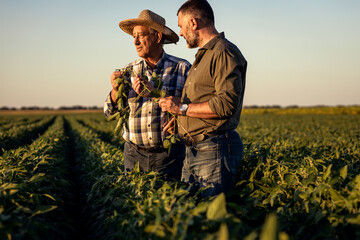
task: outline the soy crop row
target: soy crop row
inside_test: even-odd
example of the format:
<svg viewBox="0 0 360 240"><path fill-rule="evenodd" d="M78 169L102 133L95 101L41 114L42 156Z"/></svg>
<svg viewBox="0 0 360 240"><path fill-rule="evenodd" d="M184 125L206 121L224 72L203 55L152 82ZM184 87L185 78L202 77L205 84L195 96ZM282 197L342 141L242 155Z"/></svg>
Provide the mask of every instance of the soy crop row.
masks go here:
<svg viewBox="0 0 360 240"><path fill-rule="evenodd" d="M181 182L165 182L154 172L141 173L137 168L128 174L124 175L122 139L112 135L116 122L107 122L103 114L75 114L24 116L0 116L0 128L9 140L1 141L2 153L0 159L0 239L248 239L360 239L360 117L356 108L338 111L333 109L327 113L322 108L320 114L299 109L286 114L283 109L276 111L245 111L237 129L244 143L244 157L236 178L237 185L229 193L206 199L188 195L188 184ZM20 128L30 134L15 133Z"/></svg>

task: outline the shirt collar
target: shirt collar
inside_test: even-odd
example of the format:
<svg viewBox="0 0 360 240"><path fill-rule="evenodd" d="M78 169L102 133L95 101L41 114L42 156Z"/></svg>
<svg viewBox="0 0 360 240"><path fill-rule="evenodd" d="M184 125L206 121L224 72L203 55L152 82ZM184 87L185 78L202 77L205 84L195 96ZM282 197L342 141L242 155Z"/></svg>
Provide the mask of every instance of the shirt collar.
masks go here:
<svg viewBox="0 0 360 240"><path fill-rule="evenodd" d="M215 46L218 41L225 38L225 36L224 32L222 32L220 33L214 37L207 43L201 48L203 49L211 49Z"/></svg>
<svg viewBox="0 0 360 240"><path fill-rule="evenodd" d="M196 65L201 59L207 50L213 49L217 42L220 40L225 38L224 33L225 32L221 32L221 33L212 38L212 39L201 48L200 47L195 56L195 63L194 61L193 65Z"/></svg>
<svg viewBox="0 0 360 240"><path fill-rule="evenodd" d="M168 55L165 51L164 49L163 52L163 53L161 58L159 59L154 68L154 70L159 69L161 69L164 65L165 62L168 57ZM150 69L150 67L149 67L147 62L143 59L142 60L144 65L146 69Z"/></svg>

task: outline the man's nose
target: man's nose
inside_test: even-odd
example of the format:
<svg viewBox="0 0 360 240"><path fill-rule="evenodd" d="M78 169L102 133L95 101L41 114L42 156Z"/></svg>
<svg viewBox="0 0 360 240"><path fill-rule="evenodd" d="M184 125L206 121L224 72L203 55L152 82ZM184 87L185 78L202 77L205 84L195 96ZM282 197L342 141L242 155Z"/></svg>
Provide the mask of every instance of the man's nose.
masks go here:
<svg viewBox="0 0 360 240"><path fill-rule="evenodd" d="M139 38L136 36L134 39L134 43L135 45L139 45L140 43Z"/></svg>

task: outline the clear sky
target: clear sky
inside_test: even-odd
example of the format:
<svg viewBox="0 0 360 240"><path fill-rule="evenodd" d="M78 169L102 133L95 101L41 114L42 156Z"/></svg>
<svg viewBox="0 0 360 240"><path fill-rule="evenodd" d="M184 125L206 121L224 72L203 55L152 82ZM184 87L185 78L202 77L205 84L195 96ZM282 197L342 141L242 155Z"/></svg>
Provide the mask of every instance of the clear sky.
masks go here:
<svg viewBox="0 0 360 240"><path fill-rule="evenodd" d="M179 33L176 12L184 1L176 0L127 1L117 0L60 0L0 0L0 106L16 107L29 106L54 107L79 105L86 106L102 106L105 99L111 88L110 75L115 68L119 68L138 58L133 43L132 37L124 32L117 25L123 19L136 18L143 9L149 9L163 16L170 28ZM214 9L216 29L220 32L224 31L227 38L238 46L248 62L248 69L244 105L276 105L287 106L291 105L308 106L323 104L328 105L347 105L360 104L360 0L292 0L208 0ZM165 52L186 59L192 63L197 49L188 49L182 37L177 45L165 45Z"/></svg>

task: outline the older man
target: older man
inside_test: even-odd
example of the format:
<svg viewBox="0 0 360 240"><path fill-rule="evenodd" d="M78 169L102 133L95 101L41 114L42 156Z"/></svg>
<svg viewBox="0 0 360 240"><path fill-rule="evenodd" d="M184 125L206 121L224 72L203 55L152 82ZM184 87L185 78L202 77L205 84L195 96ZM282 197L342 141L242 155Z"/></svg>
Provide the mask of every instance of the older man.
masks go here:
<svg viewBox="0 0 360 240"><path fill-rule="evenodd" d="M206 197L228 191L234 184L234 178L243 155L243 144L236 130L239 123L244 93L247 62L237 47L225 38L224 33L219 33L214 26L214 16L212 8L206 0L189 0L182 5L178 11L178 25L180 29L180 36L184 37L189 48L199 47L195 60L190 70L180 102L177 98L168 97L160 99L160 105L163 111L169 111L179 115L179 132L187 145L182 176L183 180L194 184L194 188L199 187L207 187L202 196Z"/></svg>
<svg viewBox="0 0 360 240"><path fill-rule="evenodd" d="M151 170L159 172L168 180L180 180L185 148L182 141L178 142L172 146L170 151L163 148L164 135L162 131L163 123L167 121L167 114L162 112L157 102L153 101L150 95L149 91L143 91L144 89L153 90L155 86L149 81L142 77L146 75L149 80L154 72L163 82L163 88L168 96L180 99L185 80L188 72L191 66L188 61L166 54L163 48L163 44L176 43L179 38L176 33L166 26L165 19L150 10L143 10L137 18L125 20L119 23L120 28L127 33L133 36L136 50L140 58L124 67L132 68L132 76L125 75L124 72L118 71L113 72L111 76L111 81L112 89L104 104L104 108L105 116L108 118L117 113L116 96L119 87L115 79L122 76L128 78L132 84L132 88L127 97L130 111L130 115L128 123L128 128L124 128L122 136L126 140L124 148L124 159L125 171L127 172L133 169L136 163L139 163L140 171L147 171Z"/></svg>

